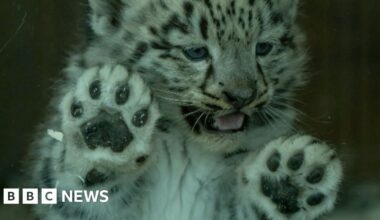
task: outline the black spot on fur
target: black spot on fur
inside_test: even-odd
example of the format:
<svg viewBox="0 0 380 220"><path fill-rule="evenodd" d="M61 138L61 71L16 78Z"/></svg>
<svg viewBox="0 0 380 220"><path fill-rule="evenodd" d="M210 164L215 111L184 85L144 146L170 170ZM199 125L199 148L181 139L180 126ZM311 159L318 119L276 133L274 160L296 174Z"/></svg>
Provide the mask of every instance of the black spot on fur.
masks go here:
<svg viewBox="0 0 380 220"><path fill-rule="evenodd" d="M207 7L211 10L212 9L212 5L210 0L204 0L205 3Z"/></svg>
<svg viewBox="0 0 380 220"><path fill-rule="evenodd" d="M153 42L152 41L151 46L153 49L164 50L168 50L173 48L173 44L172 46L169 42L163 41L159 42Z"/></svg>
<svg viewBox="0 0 380 220"><path fill-rule="evenodd" d="M263 70L260 64L260 63L257 62L257 66L258 72L264 80L263 79L263 83L264 83L266 88L268 88L268 81L267 83L266 78Z"/></svg>
<svg viewBox="0 0 380 220"><path fill-rule="evenodd" d="M194 7L192 3L190 2L184 2L183 6L185 13L186 17L189 18L192 16L194 9Z"/></svg>
<svg viewBox="0 0 380 220"><path fill-rule="evenodd" d="M266 3L270 10L271 9L273 8L273 4L272 0L265 0Z"/></svg>
<svg viewBox="0 0 380 220"><path fill-rule="evenodd" d="M205 78L202 85L200 87L203 92L205 92L205 91L207 84L208 80L213 76L214 72L214 68L212 64L210 64L207 70Z"/></svg>
<svg viewBox="0 0 380 220"><path fill-rule="evenodd" d="M283 22L283 17L281 13L274 13L271 15L271 19L274 24L277 24Z"/></svg>
<svg viewBox="0 0 380 220"><path fill-rule="evenodd" d="M199 26L203 39L206 40L208 39L208 23L207 19L203 16L202 16L199 23Z"/></svg>
<svg viewBox="0 0 380 220"><path fill-rule="evenodd" d="M46 158L43 163L43 166L41 172L41 178L44 185L44 187L49 188L53 188L55 183L54 182L54 178L53 180L52 175L51 166L52 168L51 160L50 158Z"/></svg>
<svg viewBox="0 0 380 220"><path fill-rule="evenodd" d="M249 27L252 27L253 23L253 11L250 9L248 13L248 19Z"/></svg>
<svg viewBox="0 0 380 220"><path fill-rule="evenodd" d="M223 24L226 25L226 18L224 14L223 13L221 19Z"/></svg>
<svg viewBox="0 0 380 220"><path fill-rule="evenodd" d="M283 35L280 39L281 44L286 47L290 47L291 49L295 49L296 46L294 42L294 37L290 35L288 34L290 33L287 33Z"/></svg>
<svg viewBox="0 0 380 220"><path fill-rule="evenodd" d="M274 85L278 85L280 81L279 80L278 78L271 78L271 80L273 84ZM276 89L276 91L277 91L277 90Z"/></svg>
<svg viewBox="0 0 380 220"><path fill-rule="evenodd" d="M230 2L230 6L232 14L235 15L236 14L236 10L235 3L236 5L235 0L233 0Z"/></svg>
<svg viewBox="0 0 380 220"><path fill-rule="evenodd" d="M173 14L166 23L162 26L162 30L163 34L167 35L167 34L173 30L178 30L184 34L188 34L189 33L188 26L179 19L179 15L177 14Z"/></svg>
<svg viewBox="0 0 380 220"><path fill-rule="evenodd" d="M159 4L163 9L167 10L168 8L168 7L164 1L160 0L159 3L161 4Z"/></svg>
<svg viewBox="0 0 380 220"><path fill-rule="evenodd" d="M132 58L130 61L132 64L138 62L145 54L148 50L149 49L149 45L147 43L143 42L139 42L136 47L133 53Z"/></svg>
<svg viewBox="0 0 380 220"><path fill-rule="evenodd" d="M149 29L150 33L154 35L158 35L158 32L156 28L154 27L150 27Z"/></svg>
<svg viewBox="0 0 380 220"><path fill-rule="evenodd" d="M66 148L63 148L62 152L61 152L59 160L60 168L62 170L64 169L64 165L66 153Z"/></svg>
<svg viewBox="0 0 380 220"><path fill-rule="evenodd" d="M264 22L263 17L261 12L259 11L257 16L257 20L259 24L259 28L261 34L262 33L264 29Z"/></svg>
<svg viewBox="0 0 380 220"><path fill-rule="evenodd" d="M120 0L111 0L113 1L109 1L110 6L111 20L111 25L114 27L118 27L120 26L120 22L122 11L124 7L124 3Z"/></svg>

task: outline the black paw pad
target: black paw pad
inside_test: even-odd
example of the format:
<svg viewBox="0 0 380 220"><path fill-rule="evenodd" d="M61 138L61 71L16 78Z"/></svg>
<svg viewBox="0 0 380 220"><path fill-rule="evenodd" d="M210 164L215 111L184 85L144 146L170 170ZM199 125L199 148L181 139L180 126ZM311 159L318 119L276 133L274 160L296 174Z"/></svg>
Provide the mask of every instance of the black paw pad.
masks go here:
<svg viewBox="0 0 380 220"><path fill-rule="evenodd" d="M117 89L116 93L116 97L115 98L116 102L118 105L122 105L124 104L128 101L129 95L129 89L128 84L127 86L126 84L121 86Z"/></svg>
<svg viewBox="0 0 380 220"><path fill-rule="evenodd" d="M112 115L105 112L101 112L98 116L85 123L81 127L81 131L85 141L89 148L93 149L99 146L104 147L109 147L112 151L117 152L121 152L131 143L133 139L133 135L129 130L122 118L119 114Z"/></svg>
<svg viewBox="0 0 380 220"><path fill-rule="evenodd" d="M321 193L320 193L313 195L308 198L307 200L307 204L311 206L316 206L320 204L324 201L325 197L325 195Z"/></svg>
<svg viewBox="0 0 380 220"><path fill-rule="evenodd" d="M273 197L273 196L275 192L278 187L278 184L274 181L267 177L262 177L261 180L261 190L264 195L270 198Z"/></svg>
<svg viewBox="0 0 380 220"><path fill-rule="evenodd" d="M261 188L264 195L268 197L277 205L280 212L284 214L292 214L297 212L301 209L298 206L297 200L299 193L299 188L295 186L287 179L282 180L278 182L267 177L261 177Z"/></svg>
<svg viewBox="0 0 380 220"><path fill-rule="evenodd" d="M132 124L137 127L141 127L145 125L148 119L148 111L147 109L143 109L138 111L133 115L132 122Z"/></svg>
<svg viewBox="0 0 380 220"><path fill-rule="evenodd" d="M304 161L304 152L302 152L304 151L300 152L291 157L288 162L287 165L290 170L297 171L302 165Z"/></svg>
<svg viewBox="0 0 380 220"><path fill-rule="evenodd" d="M92 170L88 172L85 178L85 185L89 187L94 185L103 183L109 178L106 175L100 172L95 169L92 169Z"/></svg>
<svg viewBox="0 0 380 220"><path fill-rule="evenodd" d="M323 178L325 171L326 170L322 167L318 167L314 169L306 178L307 181L312 184L316 184L320 182Z"/></svg>
<svg viewBox="0 0 380 220"><path fill-rule="evenodd" d="M99 80L95 81L90 85L89 90L90 95L92 99L96 99L95 100L100 98L101 92L101 84Z"/></svg>
<svg viewBox="0 0 380 220"><path fill-rule="evenodd" d="M71 113L74 118L78 118L83 115L84 109L83 110L83 105L81 103L77 102L78 103L73 103L71 106Z"/></svg>
<svg viewBox="0 0 380 220"><path fill-rule="evenodd" d="M279 211L283 214L293 214L299 211L301 209L298 206L296 201L291 201L293 202L284 203L279 205L278 207Z"/></svg>
<svg viewBox="0 0 380 220"><path fill-rule="evenodd" d="M280 156L279 152L274 152L276 153L273 153L267 161L267 163L266 163L269 170L273 172L276 172L280 165L281 155Z"/></svg>
<svg viewBox="0 0 380 220"><path fill-rule="evenodd" d="M277 192L273 198L273 202L278 205L278 208L281 213L286 214L292 214L300 210L297 200L299 193L299 188L291 184L289 180L283 180L281 181L280 182L280 186Z"/></svg>

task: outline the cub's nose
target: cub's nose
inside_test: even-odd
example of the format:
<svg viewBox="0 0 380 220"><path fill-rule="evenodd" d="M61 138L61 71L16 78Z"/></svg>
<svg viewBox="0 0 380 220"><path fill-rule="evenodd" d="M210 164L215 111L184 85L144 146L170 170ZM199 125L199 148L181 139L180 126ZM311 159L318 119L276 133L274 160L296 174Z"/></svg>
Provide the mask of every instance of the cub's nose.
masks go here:
<svg viewBox="0 0 380 220"><path fill-rule="evenodd" d="M231 104L234 108L239 109L240 109L252 102L256 97L255 93L250 89L247 90L243 92L235 91L237 92L231 92L225 91L223 92L224 98L225 101Z"/></svg>
<svg viewBox="0 0 380 220"><path fill-rule="evenodd" d="M133 141L133 136L120 113L112 114L105 112L101 112L95 117L84 123L81 127L81 132L85 142L89 148L94 149L97 147L107 147L111 148L115 152L121 152Z"/></svg>

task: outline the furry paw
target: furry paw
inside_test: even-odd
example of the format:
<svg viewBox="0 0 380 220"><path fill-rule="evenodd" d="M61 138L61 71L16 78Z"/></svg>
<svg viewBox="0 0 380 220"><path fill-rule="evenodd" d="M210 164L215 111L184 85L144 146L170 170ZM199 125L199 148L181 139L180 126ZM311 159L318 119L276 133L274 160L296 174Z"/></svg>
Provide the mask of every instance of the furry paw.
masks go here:
<svg viewBox="0 0 380 220"><path fill-rule="evenodd" d="M248 204L252 204L259 209L262 210L269 219L314 219L323 214L331 210L334 206L340 181L342 177L342 166L334 151L324 144L309 136L297 136L299 135L288 138L281 138L271 142L258 154L252 154L243 164L239 171L239 181L241 193Z"/></svg>
<svg viewBox="0 0 380 220"><path fill-rule="evenodd" d="M63 142L66 148L66 163L75 165L82 161L80 170L87 170L90 179L93 177L98 179L102 176L98 169L93 169L93 167L104 167L113 169L118 167L125 171L140 167L148 158L152 149L151 139L155 124L159 116L157 105L154 101L149 89L137 74L130 74L123 66L117 65L92 68L84 72L75 85L64 98L60 106L60 110L62 115L62 129L64 136Z"/></svg>

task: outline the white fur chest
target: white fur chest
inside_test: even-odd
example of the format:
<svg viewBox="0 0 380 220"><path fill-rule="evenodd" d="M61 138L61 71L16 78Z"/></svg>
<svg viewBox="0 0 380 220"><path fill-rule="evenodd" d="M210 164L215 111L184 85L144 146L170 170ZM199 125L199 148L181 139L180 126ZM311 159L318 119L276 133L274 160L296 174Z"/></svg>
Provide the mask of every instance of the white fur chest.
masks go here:
<svg viewBox="0 0 380 220"><path fill-rule="evenodd" d="M211 219L215 209L215 205L221 180L228 172L228 168L222 155L215 155L208 153L196 144L181 138L172 135L160 137L155 146L156 146L158 151L158 160L153 166L150 177L153 184L149 187L144 206L144 216L140 219L149 220L182 220Z"/></svg>

